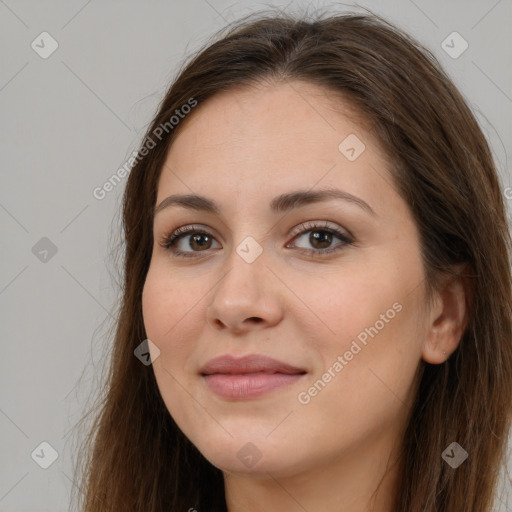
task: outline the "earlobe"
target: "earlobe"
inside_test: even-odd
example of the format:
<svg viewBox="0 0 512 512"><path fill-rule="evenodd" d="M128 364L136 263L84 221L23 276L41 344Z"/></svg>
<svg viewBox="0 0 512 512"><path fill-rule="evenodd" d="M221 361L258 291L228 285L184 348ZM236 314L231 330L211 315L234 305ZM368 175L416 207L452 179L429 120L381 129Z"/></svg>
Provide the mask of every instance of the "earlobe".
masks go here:
<svg viewBox="0 0 512 512"><path fill-rule="evenodd" d="M432 364L443 364L457 348L467 325L467 300L469 296L469 284L467 278L460 276L462 268L455 268L456 273L447 275L439 286L428 320L427 330L422 352L422 359Z"/></svg>

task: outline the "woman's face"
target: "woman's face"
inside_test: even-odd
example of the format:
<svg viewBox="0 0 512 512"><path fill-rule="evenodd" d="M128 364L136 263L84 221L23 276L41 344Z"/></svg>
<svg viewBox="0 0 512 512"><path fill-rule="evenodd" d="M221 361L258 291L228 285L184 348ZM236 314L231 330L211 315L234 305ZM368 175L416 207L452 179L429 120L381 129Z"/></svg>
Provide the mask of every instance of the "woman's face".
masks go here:
<svg viewBox="0 0 512 512"><path fill-rule="evenodd" d="M286 84L224 92L197 107L170 148L158 185L157 206L171 196L190 196L170 201L155 214L153 254L143 293L143 314L147 336L161 351L152 364L163 400L178 426L211 463L225 471L239 473L289 475L331 465L347 456L356 457L364 452L383 453L400 437L415 390L414 377L421 358L426 329L424 272L420 255L418 233L410 211L393 186L384 153L347 103L332 99L324 89L300 81ZM190 228L166 248L163 240L178 229Z"/></svg>

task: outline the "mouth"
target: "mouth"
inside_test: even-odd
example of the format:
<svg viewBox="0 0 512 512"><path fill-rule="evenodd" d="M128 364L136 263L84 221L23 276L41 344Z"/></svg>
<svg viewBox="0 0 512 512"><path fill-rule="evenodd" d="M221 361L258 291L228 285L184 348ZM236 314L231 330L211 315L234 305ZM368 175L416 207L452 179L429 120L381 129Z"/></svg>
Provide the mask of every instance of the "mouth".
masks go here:
<svg viewBox="0 0 512 512"><path fill-rule="evenodd" d="M236 357L229 355L225 355L213 359L201 368L199 372L210 391L223 398L236 399L243 399L256 398L297 382L307 374L306 370L275 359L260 355L252 355L241 357Z"/></svg>

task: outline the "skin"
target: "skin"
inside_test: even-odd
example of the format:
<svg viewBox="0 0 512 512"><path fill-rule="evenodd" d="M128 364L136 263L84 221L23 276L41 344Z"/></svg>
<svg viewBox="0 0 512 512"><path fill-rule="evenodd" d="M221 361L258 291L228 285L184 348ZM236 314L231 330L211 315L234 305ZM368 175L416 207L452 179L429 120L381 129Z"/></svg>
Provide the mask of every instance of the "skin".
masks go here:
<svg viewBox="0 0 512 512"><path fill-rule="evenodd" d="M220 215L173 206L155 214L153 255L143 292L143 313L147 336L161 351L152 364L163 400L179 427L209 461L224 472L228 511L309 511L392 512L397 482L396 456L416 389L420 361L442 364L457 347L464 325L464 290L459 280L446 279L428 310L418 231L410 210L393 185L385 153L350 104L304 81L239 88L218 94L190 113L169 151L158 185L156 205L171 194L199 194L217 201L222 209ZM235 400L220 398L207 388L198 371L209 359L224 354L263 354L305 369L308 373L298 382L255 399ZM270 211L269 202L276 196L298 190L317 190L325 188L338 188L366 201L375 215L349 201L331 199L277 214ZM194 245L191 232L184 235L176 247L195 254L192 258L176 256L159 242L177 228L196 223L211 234L210 245ZM333 363L348 350L359 334L382 318L394 303L402 307L360 350L339 372L332 370ZM335 234L330 245L315 244L310 235L320 229L299 228L306 221L317 221L352 235L355 243L345 245ZM365 145L364 151L352 162L337 147L350 134L355 134ZM263 248L257 259L249 264L235 250L248 235ZM307 404L299 402L298 393L305 392L331 368L331 379ZM248 443L254 444L262 458L250 468L236 453ZM341 249L322 256L300 252L325 247Z"/></svg>

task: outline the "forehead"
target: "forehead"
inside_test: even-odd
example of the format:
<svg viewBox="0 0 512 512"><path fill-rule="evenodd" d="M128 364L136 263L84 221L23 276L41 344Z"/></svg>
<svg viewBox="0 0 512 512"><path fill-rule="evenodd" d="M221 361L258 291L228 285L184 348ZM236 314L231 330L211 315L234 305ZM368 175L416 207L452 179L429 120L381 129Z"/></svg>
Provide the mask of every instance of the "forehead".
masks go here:
<svg viewBox="0 0 512 512"><path fill-rule="evenodd" d="M170 148L159 182L157 203L171 193L199 193L213 190L220 201L241 199L248 200L259 195L273 197L292 188L312 189L316 186L343 187L356 194L378 194L386 180L387 157L367 128L367 124L350 103L327 89L304 82L291 82L270 86L248 86L219 93L197 107L185 121Z"/></svg>
<svg viewBox="0 0 512 512"><path fill-rule="evenodd" d="M270 146L279 146L285 145L283 149L292 149L296 143L292 136L301 137L295 141L314 145L322 151L337 151L337 143L333 149L332 144L348 132L357 132L364 138L369 138L366 120L347 99L343 98L340 93L306 82L295 81L271 85L249 85L217 93L192 111L174 140L173 146L195 143L202 147L208 146L213 149L223 144L243 141L248 152L252 148L246 144L251 139L255 146L260 142ZM322 140L326 144L319 145ZM372 139L373 144L378 142Z"/></svg>

